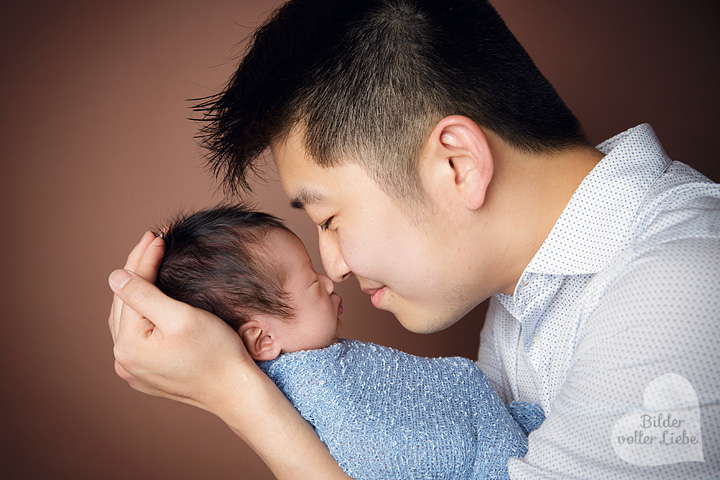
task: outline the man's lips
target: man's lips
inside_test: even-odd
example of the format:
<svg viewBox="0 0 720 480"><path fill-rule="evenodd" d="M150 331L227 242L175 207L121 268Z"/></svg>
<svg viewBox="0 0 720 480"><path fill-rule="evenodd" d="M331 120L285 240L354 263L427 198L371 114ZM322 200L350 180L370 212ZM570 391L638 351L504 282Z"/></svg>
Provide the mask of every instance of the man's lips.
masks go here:
<svg viewBox="0 0 720 480"><path fill-rule="evenodd" d="M371 296L371 301L374 307L378 308L382 301L388 287L384 286L379 288L366 288L362 289L363 292Z"/></svg>

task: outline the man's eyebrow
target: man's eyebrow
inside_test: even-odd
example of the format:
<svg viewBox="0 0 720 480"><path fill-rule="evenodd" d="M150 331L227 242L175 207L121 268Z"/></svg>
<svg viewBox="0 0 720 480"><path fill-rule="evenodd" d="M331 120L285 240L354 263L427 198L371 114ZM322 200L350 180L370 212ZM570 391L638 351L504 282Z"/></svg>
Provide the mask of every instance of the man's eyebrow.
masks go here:
<svg viewBox="0 0 720 480"><path fill-rule="evenodd" d="M304 210L307 204L313 204L321 202L325 200L325 196L321 193L317 191L304 188L303 187L291 201L290 204L292 208L297 209Z"/></svg>

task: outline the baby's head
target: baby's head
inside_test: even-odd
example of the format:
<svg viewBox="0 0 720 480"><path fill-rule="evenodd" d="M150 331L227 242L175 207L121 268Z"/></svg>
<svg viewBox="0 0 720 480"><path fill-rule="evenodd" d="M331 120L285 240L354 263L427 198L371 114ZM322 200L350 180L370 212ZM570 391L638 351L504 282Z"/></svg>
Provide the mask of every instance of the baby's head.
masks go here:
<svg viewBox="0 0 720 480"><path fill-rule="evenodd" d="M208 311L221 318L240 334L251 356L256 360L270 360L282 353L326 347L337 341L342 326L338 316L342 313L341 298L333 292L334 284L328 277L316 272L302 242L276 218L265 213L253 211L240 206L220 206L177 218L163 232L166 249L158 274L157 286L170 297Z"/></svg>

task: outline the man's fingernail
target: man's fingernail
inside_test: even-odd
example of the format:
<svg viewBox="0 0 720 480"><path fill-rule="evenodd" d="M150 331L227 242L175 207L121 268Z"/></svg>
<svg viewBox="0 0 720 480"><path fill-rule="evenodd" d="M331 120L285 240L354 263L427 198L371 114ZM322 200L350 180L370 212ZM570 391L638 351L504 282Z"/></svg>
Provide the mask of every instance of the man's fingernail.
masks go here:
<svg viewBox="0 0 720 480"><path fill-rule="evenodd" d="M130 273L124 270L116 270L110 274L109 279L109 284L112 290L117 292L123 288L132 277Z"/></svg>

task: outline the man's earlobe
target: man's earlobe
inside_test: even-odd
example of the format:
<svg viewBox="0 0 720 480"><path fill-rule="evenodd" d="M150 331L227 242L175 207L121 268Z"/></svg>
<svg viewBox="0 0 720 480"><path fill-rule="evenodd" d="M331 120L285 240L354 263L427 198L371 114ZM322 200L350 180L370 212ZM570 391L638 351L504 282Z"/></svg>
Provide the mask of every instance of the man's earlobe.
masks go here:
<svg viewBox="0 0 720 480"><path fill-rule="evenodd" d="M429 142L432 148L427 149L432 167L436 172L436 178L432 178L433 182L442 182L456 198L460 199L468 207L472 209L479 209L484 203L488 187L493 174L493 158L486 135L480 127L469 118L455 115L442 119L437 125L431 135Z"/></svg>
<svg viewBox="0 0 720 480"><path fill-rule="evenodd" d="M275 359L281 352L280 346L271 332L260 323L254 320L251 320L242 325L238 331L251 357L257 361L263 361Z"/></svg>

